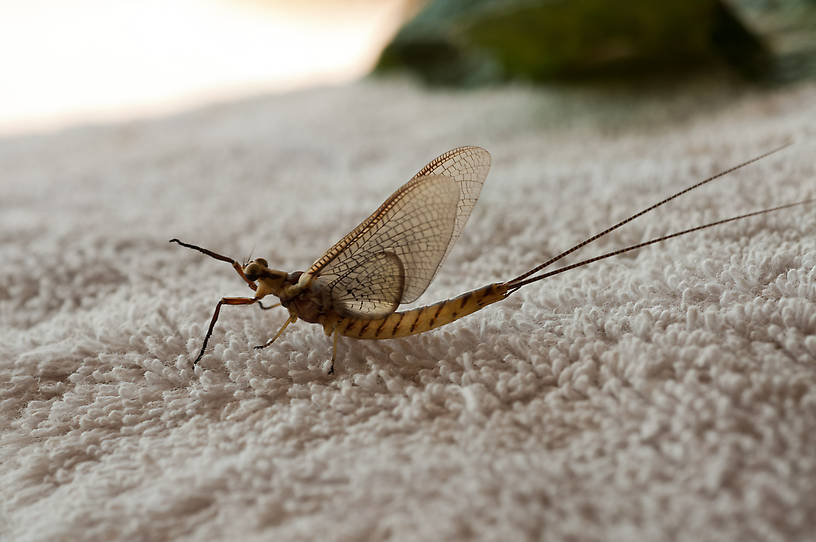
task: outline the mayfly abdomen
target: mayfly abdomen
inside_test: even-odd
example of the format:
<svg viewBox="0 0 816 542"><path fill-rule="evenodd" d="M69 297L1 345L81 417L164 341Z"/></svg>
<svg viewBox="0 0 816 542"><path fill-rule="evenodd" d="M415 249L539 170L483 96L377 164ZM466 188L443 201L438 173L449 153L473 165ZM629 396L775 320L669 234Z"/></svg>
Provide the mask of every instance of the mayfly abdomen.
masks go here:
<svg viewBox="0 0 816 542"><path fill-rule="evenodd" d="M327 334L337 331L341 335L361 339L387 339L404 337L424 332L442 326L479 310L488 305L504 299L507 295L507 286L502 283L496 283L466 293L458 297L427 306L403 312L394 312L382 318L371 319L356 317L327 316L323 324Z"/></svg>

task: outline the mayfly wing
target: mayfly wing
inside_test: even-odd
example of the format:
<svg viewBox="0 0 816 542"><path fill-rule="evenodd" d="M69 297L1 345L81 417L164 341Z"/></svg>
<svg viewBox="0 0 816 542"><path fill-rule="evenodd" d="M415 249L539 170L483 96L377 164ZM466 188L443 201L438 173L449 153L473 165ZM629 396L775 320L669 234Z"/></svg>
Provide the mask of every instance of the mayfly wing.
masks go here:
<svg viewBox="0 0 816 542"><path fill-rule="evenodd" d="M368 317L379 317L393 312L399 304L413 302L424 292L460 234L478 198L490 166L490 154L480 147L461 147L445 153L431 162L391 196L370 216L332 247L311 266L307 273L329 292L335 309L344 314Z"/></svg>
<svg viewBox="0 0 816 542"><path fill-rule="evenodd" d="M366 258L355 267L355 258L347 259L347 265L339 267L318 279L318 283L328 284L334 307L344 314L369 315L385 315L394 312L400 303L405 284L405 271L401 259L393 252L382 251L374 254L365 254Z"/></svg>
<svg viewBox="0 0 816 542"><path fill-rule="evenodd" d="M410 286L420 280L429 282L450 240L453 231L456 206L460 191L450 178L442 176L427 176L410 181L390 199L379 220L371 222L361 235L355 237L337 257L320 271L317 281L328 289L335 309L346 315L379 316L393 312L406 296Z"/></svg>

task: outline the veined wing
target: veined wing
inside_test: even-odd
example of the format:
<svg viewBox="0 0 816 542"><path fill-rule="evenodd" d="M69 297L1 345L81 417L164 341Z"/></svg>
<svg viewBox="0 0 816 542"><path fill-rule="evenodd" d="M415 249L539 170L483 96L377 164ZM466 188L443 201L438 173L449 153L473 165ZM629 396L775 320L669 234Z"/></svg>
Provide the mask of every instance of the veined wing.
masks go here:
<svg viewBox="0 0 816 542"><path fill-rule="evenodd" d="M320 269L315 279L317 284L328 290L334 306L342 314L373 317L390 314L401 303L419 296L432 278L449 243L454 230L459 191L457 184L447 176L429 175L411 180L386 202L354 237L349 239L337 256Z"/></svg>
<svg viewBox="0 0 816 542"><path fill-rule="evenodd" d="M391 196L369 217L326 252L307 271L319 284L328 289L337 310L357 316L376 317L393 312L398 304L412 302L424 292L460 234L478 198L490 165L490 154L480 147L461 147L445 153L431 162Z"/></svg>

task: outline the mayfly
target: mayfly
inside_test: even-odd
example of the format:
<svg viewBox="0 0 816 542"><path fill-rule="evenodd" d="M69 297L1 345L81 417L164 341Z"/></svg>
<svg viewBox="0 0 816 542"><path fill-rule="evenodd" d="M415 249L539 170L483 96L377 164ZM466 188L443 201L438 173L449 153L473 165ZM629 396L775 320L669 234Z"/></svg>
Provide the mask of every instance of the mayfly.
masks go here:
<svg viewBox="0 0 816 542"><path fill-rule="evenodd" d="M333 349L329 374L333 372L339 335L360 339L391 339L422 333L447 324L506 298L523 286L581 266L706 228L807 203L814 200L799 201L715 221L613 251L547 272L542 270L577 250L644 214L688 192L782 149L791 143L782 146L712 176L670 196L600 232L509 281L494 283L428 306L396 312L399 305L413 302L425 291L461 233L478 198L491 163L490 153L480 147L468 146L454 149L433 160L393 194L371 215L322 255L304 272L289 273L269 268L266 259L258 258L241 266L236 260L174 238L170 241L228 263L255 293L250 297L224 297L217 304L195 364L202 358L223 305L249 305L258 303L264 310L283 305L289 311L288 318L276 334L259 348L265 348L275 342L288 326L299 319L322 325L326 334L333 337ZM269 295L277 296L280 303L265 307L260 300Z"/></svg>

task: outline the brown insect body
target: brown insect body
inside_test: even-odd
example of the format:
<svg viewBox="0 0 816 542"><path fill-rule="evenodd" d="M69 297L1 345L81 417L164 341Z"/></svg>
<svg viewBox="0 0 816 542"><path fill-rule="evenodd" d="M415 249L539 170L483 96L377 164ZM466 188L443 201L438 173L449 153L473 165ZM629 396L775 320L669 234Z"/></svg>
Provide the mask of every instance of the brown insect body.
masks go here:
<svg viewBox="0 0 816 542"><path fill-rule="evenodd" d="M327 304L324 293L308 289L297 293L294 297L287 299L282 299L281 304L290 311L293 316L310 323L321 323L326 314L332 311L331 307Z"/></svg>
<svg viewBox="0 0 816 542"><path fill-rule="evenodd" d="M259 258L243 269L248 278L257 277L258 286L255 297L273 295L279 298L282 306L288 309L292 317L311 323L318 323L322 325L326 334L330 336L335 332L348 337L373 340L404 337L428 331L457 320L506 297L508 288L504 283L492 284L463 294L455 298L406 311L394 312L379 318L369 318L348 314L334 307L328 291L319 284L307 281L305 288L297 284L304 272L287 273L285 280L280 279L284 272L272 270L265 266L266 261Z"/></svg>
<svg viewBox="0 0 816 542"><path fill-rule="evenodd" d="M298 319L322 325L326 334L334 337L331 373L336 353L338 336L372 340L404 337L435 329L504 299L523 286L571 269L708 227L811 202L807 200L766 209L701 225L607 253L543 274L541 270L604 235L681 195L784 148L790 143L710 177L668 197L572 247L525 273L505 282L490 284L454 298L411 310L396 312L399 305L413 302L424 292L460 234L476 202L490 166L490 154L478 147L463 147L447 152L430 163L391 196L370 216L326 252L305 272L291 273L270 269L266 260L259 258L243 266L231 258L175 239L171 241L229 263L255 293L254 297L224 297L217 305L196 363L204 353L222 305L245 305L259 303L267 295L275 295L289 312L289 317L274 337L256 349L271 345L290 324Z"/></svg>
<svg viewBox="0 0 816 542"><path fill-rule="evenodd" d="M282 306L288 309L292 315L296 316L300 319L310 323L318 323L321 315L330 310L329 303L324 292L322 292L318 289L307 288L305 289L298 287L298 280L304 273L299 271L288 275L287 279L281 292L276 294L279 298Z"/></svg>

